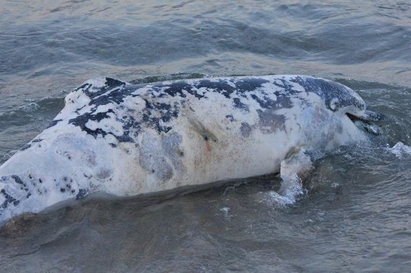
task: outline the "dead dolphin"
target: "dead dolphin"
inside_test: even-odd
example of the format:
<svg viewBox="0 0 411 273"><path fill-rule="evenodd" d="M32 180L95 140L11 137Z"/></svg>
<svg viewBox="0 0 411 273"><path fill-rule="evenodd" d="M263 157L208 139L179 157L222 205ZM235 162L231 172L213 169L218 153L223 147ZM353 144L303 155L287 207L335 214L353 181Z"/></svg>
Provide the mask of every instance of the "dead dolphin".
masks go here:
<svg viewBox="0 0 411 273"><path fill-rule="evenodd" d="M102 78L87 81L66 96L64 108L55 118L48 127L0 167L0 223L24 212L37 213L52 205L65 200L82 198L97 191L119 196L131 196L146 193L164 191L180 187L255 176L279 172L284 181L290 181L299 171L310 167L309 152L317 150L327 150L362 141L367 141L372 122L381 118L379 114L366 110L366 105L359 95L346 86L328 80L306 76L276 75L275 76L210 78L171 81L142 85L133 85L116 79Z"/></svg>

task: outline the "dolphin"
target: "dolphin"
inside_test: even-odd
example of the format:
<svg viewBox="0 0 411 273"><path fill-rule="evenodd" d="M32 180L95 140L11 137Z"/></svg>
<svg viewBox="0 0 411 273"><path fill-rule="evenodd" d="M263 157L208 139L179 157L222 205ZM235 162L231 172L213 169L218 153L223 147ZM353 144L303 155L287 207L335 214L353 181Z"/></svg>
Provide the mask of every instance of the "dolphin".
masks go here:
<svg viewBox="0 0 411 273"><path fill-rule="evenodd" d="M270 75L258 76L188 79L136 85L112 78L100 78L89 80L69 93L65 99L65 106L47 128L22 148L0 167L0 222L4 222L13 217L25 213L37 213L53 205L66 200L78 200L94 193L102 193L123 197L171 190L191 186L251 177L279 172L287 195L295 195L296 190L286 190L294 187L301 189L300 174L312 168L310 154L316 151L326 151L369 140L371 135L379 133L373 122L382 119L382 115L368 110L364 101L355 91L341 84L325 79L299 75Z"/></svg>

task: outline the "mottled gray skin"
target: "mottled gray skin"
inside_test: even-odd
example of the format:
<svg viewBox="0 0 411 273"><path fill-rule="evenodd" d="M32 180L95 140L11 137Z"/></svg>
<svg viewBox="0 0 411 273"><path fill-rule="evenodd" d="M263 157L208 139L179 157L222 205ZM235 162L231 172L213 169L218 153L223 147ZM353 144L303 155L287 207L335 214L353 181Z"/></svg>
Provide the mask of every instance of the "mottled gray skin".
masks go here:
<svg viewBox="0 0 411 273"><path fill-rule="evenodd" d="M88 81L69 94L65 100L65 107L45 130L18 152L0 168L0 222L25 212L39 212L51 205L68 199L80 199L94 192L103 192L119 196L129 196L218 181L250 177L279 171L281 162L301 151L310 151L318 149L329 149L367 139L367 134L355 126L352 120L373 121L381 117L377 114L366 110L364 101L352 90L340 84L322 79L304 76L263 76L256 77L216 78L167 82L144 85L132 85L118 80L107 78Z"/></svg>

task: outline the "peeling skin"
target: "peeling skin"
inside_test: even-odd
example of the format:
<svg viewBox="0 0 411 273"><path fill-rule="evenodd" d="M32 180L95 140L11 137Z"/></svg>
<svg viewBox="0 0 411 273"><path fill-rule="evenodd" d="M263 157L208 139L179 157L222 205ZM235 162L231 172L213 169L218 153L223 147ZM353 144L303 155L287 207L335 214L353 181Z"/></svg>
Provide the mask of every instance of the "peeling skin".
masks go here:
<svg viewBox="0 0 411 273"><path fill-rule="evenodd" d="M363 121L370 117L375 120L379 115L366 110L364 101L352 90L340 84L314 77L281 75L276 76L216 78L172 81L143 85L132 85L116 79L104 78L89 80L67 95L64 108L43 132L14 155L0 168L0 222L25 212L39 212L52 205L65 200L83 198L96 192L103 192L119 196L128 196L168 190L183 186L203 184L218 181L250 177L279 171L280 164L296 147L308 151L320 149L330 149L367 139L367 134L358 129L346 114L360 117Z"/></svg>
<svg viewBox="0 0 411 273"><path fill-rule="evenodd" d="M269 133L273 133L276 131L284 130L285 128L285 116L276 114L276 112L271 110L260 110L258 111L259 121L259 128L261 132L269 134Z"/></svg>
<svg viewBox="0 0 411 273"><path fill-rule="evenodd" d="M160 140L150 133L144 134L141 146L139 161L140 164L147 173L148 175L152 175L161 181L164 182L172 178L173 174L173 169L168 163Z"/></svg>

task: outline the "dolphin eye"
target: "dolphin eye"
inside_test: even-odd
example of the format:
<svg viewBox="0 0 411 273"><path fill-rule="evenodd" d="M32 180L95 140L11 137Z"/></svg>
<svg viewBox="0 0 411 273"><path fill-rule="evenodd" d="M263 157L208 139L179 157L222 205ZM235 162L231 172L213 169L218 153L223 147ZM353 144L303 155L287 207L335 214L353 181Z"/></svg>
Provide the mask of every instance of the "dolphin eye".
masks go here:
<svg viewBox="0 0 411 273"><path fill-rule="evenodd" d="M329 104L329 108L333 111L336 111L339 107L340 103L338 98L335 98L331 99L331 100Z"/></svg>

